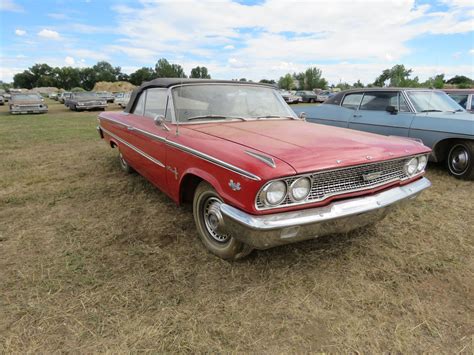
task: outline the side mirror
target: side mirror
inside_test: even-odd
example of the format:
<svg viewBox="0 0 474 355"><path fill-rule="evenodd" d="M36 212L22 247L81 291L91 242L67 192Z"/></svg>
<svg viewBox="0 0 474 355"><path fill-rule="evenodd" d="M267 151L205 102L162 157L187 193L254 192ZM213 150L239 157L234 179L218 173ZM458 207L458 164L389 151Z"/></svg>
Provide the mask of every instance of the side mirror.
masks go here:
<svg viewBox="0 0 474 355"><path fill-rule="evenodd" d="M302 112L298 115L300 116L298 117L304 121L306 121L307 116L305 112Z"/></svg>
<svg viewBox="0 0 474 355"><path fill-rule="evenodd" d="M162 128L163 130L170 131L169 127L165 124L165 116L160 114L155 116L154 121L155 125Z"/></svg>
<svg viewBox="0 0 474 355"><path fill-rule="evenodd" d="M393 114L391 115L397 114L398 111L396 107L391 105L387 106L385 110L391 114Z"/></svg>

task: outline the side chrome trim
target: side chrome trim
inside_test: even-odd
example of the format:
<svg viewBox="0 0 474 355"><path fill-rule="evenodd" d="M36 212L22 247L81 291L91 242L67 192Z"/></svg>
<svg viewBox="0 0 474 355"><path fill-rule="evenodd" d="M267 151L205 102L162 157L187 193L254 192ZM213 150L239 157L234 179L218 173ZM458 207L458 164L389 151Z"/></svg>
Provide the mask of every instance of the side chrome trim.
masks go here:
<svg viewBox="0 0 474 355"><path fill-rule="evenodd" d="M130 130L144 135L151 139L161 142L191 154L202 159L224 168L228 170L255 181L261 181L260 177L254 174L233 165L225 162L214 157L194 149L178 143L169 140L169 139L159 136L147 131L121 123L117 121L106 118L106 120L114 123L118 123ZM108 131L101 127L103 131L104 131L123 143L127 145L129 144L116 136L112 134ZM140 151L139 153L145 156L145 152ZM165 167L165 165L160 162L159 166ZM152 159L155 159L147 155L146 156Z"/></svg>
<svg viewBox="0 0 474 355"><path fill-rule="evenodd" d="M121 143L125 145L139 154L161 167L165 168L165 165L160 161L152 157L136 147L122 139L117 136L106 129L102 127L100 127L101 130L115 139Z"/></svg>
<svg viewBox="0 0 474 355"><path fill-rule="evenodd" d="M273 158L262 154L246 150L245 153L255 158L269 166L273 168L276 168L276 164Z"/></svg>
<svg viewBox="0 0 474 355"><path fill-rule="evenodd" d="M104 117L101 117L99 114L98 119L100 123L101 120L105 120L111 123L128 129L130 126L122 122L115 120Z"/></svg>

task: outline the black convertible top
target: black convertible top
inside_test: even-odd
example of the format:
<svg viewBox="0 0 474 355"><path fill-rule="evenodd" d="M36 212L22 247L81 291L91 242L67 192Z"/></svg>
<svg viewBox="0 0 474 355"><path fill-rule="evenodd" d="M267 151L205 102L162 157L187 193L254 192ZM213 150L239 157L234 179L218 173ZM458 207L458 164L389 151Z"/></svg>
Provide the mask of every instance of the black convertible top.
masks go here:
<svg viewBox="0 0 474 355"><path fill-rule="evenodd" d="M178 78L158 78L141 84L141 85L132 92L130 99L124 112L130 113L133 106L137 97L145 90L149 88L168 88L176 85L185 84L196 84L203 83L207 84L212 83L224 84L243 85L257 85L266 87L270 87L274 88L274 86L267 84L250 82L242 81L222 80L202 79Z"/></svg>

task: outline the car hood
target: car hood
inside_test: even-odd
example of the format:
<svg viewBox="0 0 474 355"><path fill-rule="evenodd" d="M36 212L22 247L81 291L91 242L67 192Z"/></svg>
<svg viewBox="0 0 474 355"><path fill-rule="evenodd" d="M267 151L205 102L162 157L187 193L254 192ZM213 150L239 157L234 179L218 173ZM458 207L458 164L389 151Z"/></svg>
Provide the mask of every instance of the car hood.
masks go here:
<svg viewBox="0 0 474 355"><path fill-rule="evenodd" d="M16 105L28 105L39 104L43 104L43 101L37 100L13 100L12 99L11 104Z"/></svg>
<svg viewBox="0 0 474 355"><path fill-rule="evenodd" d="M188 128L247 147L251 151L258 152L281 160L287 163L298 173L302 173L316 170L347 166L384 160L421 153L430 152L428 148L417 142L405 138L389 137L363 132L292 120L262 120L254 121L229 123L189 125Z"/></svg>

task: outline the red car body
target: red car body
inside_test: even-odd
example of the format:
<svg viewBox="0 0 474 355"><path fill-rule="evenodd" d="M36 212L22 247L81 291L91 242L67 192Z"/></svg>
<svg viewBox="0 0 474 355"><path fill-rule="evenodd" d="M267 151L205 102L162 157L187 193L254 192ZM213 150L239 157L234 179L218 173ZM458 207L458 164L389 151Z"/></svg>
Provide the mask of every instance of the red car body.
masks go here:
<svg viewBox="0 0 474 355"><path fill-rule="evenodd" d="M184 124L171 120L162 125L157 125L155 121L134 113L134 101L148 88L165 88L169 90L179 85L206 84L212 81L190 81L158 79L158 81L145 84L133 95L125 112L105 112L100 114L98 130L101 136L113 147L118 147L126 162L178 204L191 199L197 183L203 180L214 188L223 203L243 213L247 219L267 215L267 221L275 215L281 216L303 210L310 210L330 205L332 201L346 201L357 196L367 196L399 186L408 185L423 178L424 171L403 180L391 180L373 187L341 191L321 200L271 208L258 208L256 199L263 186L268 182L277 179L329 171L342 171L346 168L364 166L429 154L430 149L416 141L309 123L299 119L286 118L250 120L246 121L226 120L202 123L198 121ZM292 241L273 242L266 244L248 242L253 247L262 249ZM245 85L241 83L218 81L227 85ZM172 99L169 93L168 106Z"/></svg>

